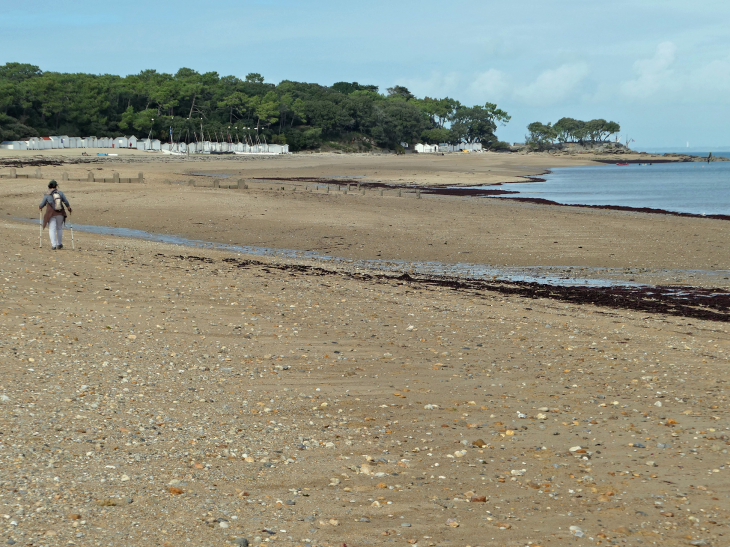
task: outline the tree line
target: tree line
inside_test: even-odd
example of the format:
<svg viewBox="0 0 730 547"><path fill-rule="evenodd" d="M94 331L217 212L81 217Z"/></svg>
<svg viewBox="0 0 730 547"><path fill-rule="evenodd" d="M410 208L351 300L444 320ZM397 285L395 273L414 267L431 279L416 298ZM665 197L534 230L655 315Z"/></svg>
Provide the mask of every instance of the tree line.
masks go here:
<svg viewBox="0 0 730 547"><path fill-rule="evenodd" d="M112 137L124 134L169 140L171 130L175 141L243 139L243 135L256 136L271 143L288 144L292 150L313 149L328 144L344 143L357 149L369 149L374 146L394 149L402 143L481 143L488 149L506 148L495 135L498 126L508 123L511 117L493 103L468 107L451 98L417 98L404 86L394 86L382 94L377 86L342 81L329 86L285 80L277 85L269 83L258 73L250 73L244 79L182 68L173 75L150 70L127 76L45 72L31 64L7 63L0 67L0 141L52 135Z"/></svg>
<svg viewBox="0 0 730 547"><path fill-rule="evenodd" d="M550 123L533 122L527 126L526 144L532 145L542 149L558 142L563 143L574 142L582 144L593 144L607 141L610 136L620 131L620 125L615 122L598 119L583 121L565 117L557 121L554 125Z"/></svg>

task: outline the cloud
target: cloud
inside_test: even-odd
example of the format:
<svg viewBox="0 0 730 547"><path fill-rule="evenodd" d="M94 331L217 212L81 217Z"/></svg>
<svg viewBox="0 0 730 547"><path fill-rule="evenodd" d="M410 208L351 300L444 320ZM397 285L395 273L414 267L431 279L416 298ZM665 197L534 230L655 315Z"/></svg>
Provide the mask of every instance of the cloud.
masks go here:
<svg viewBox="0 0 730 547"><path fill-rule="evenodd" d="M673 78L674 71L672 67L675 61L676 53L676 46L671 42L666 41L659 44L656 49L655 55L651 58L636 60L633 67L637 77L631 80L626 81L621 84L621 92L630 98L645 99L671 87L675 87L676 82Z"/></svg>
<svg viewBox="0 0 730 547"><path fill-rule="evenodd" d="M706 64L691 72L689 76L687 86L694 96L702 97L713 102L720 100L727 102L727 97L730 92L730 57L713 60Z"/></svg>
<svg viewBox="0 0 730 547"><path fill-rule="evenodd" d="M587 63L577 63L565 64L555 69L545 70L532 82L524 86L515 89L514 94L516 98L530 105L537 106L544 106L554 104L566 99L576 92L579 86L590 73Z"/></svg>
<svg viewBox="0 0 730 547"><path fill-rule="evenodd" d="M511 87L508 76L502 71L495 69L490 69L477 75L472 83L469 85L468 92L470 96L483 97L492 102L500 100L507 95Z"/></svg>

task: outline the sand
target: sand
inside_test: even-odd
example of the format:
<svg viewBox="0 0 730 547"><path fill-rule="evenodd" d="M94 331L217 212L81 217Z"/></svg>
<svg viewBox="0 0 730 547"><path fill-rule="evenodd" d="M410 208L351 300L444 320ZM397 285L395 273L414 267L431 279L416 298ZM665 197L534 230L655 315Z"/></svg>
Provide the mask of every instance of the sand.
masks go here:
<svg viewBox="0 0 730 547"><path fill-rule="evenodd" d="M231 543L302 545L416 544L421 545L722 544L728 520L728 410L723 373L730 349L727 323L626 309L429 283L361 268L357 262L251 257L232 253L75 232L75 252L66 231L63 250L38 249L38 227L15 219L36 217L44 180L0 180L2 256L0 268L0 524L3 537L23 545L217 545ZM497 165L487 156L479 157L435 159L316 156L240 161L180 162L129 156L116 162L42 167L45 177L94 170L146 175L146 185L63 182L77 223L128 227L222 242L315 251L352 259L422 260L550 266L613 268L617 278L660 279L673 284L727 286L727 221L545 206L470 198L365 193L304 190L312 183L252 182L256 177L355 177L394 182L400 168L405 179L470 181ZM193 188L178 184L200 168L249 180L248 190ZM545 164L502 165L507 178L539 173Z"/></svg>

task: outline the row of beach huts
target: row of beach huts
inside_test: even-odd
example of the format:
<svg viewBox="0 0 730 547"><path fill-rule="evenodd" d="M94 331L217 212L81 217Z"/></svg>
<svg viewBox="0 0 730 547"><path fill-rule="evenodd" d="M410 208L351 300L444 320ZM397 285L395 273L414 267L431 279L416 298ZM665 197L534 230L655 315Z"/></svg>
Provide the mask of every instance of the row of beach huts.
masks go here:
<svg viewBox="0 0 730 547"><path fill-rule="evenodd" d="M157 139L138 139L134 136L125 136L113 138L105 137L82 137L52 136L48 137L32 137L26 140L5 141L0 144L0 149L19 150L80 149L129 149L145 151L161 152L175 155L190 154L218 154L223 153L246 154L265 154L276 155L289 153L289 145L267 144L254 144L205 141L193 143L164 143Z"/></svg>
<svg viewBox="0 0 730 547"><path fill-rule="evenodd" d="M483 147L481 143L461 143L457 145L452 145L447 143L435 144L425 144L419 143L414 146L414 151L418 153L439 153L462 152L483 152Z"/></svg>
<svg viewBox="0 0 730 547"><path fill-rule="evenodd" d="M0 143L0 149L19 150L38 150L82 148L91 149L132 149L144 151L158 151L174 155L191 154L219 154L223 153L246 154L289 154L289 145L267 144L257 144L204 141L192 143L164 143L157 139L138 139L134 136L123 136L114 138L104 137L83 137L51 136L49 137L32 137L26 140L6 141ZM482 143L462 143L455 145L444 143L433 145L419 143L413 147L416 153L483 152Z"/></svg>

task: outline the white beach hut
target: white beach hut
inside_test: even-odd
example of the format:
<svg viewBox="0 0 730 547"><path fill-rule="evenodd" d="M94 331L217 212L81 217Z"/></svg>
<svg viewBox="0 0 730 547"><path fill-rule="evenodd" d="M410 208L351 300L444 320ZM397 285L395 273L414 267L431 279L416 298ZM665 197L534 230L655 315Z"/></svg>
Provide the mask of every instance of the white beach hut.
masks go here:
<svg viewBox="0 0 730 547"><path fill-rule="evenodd" d="M30 137L27 142L28 142L28 149L31 150L41 150L43 149L43 145L42 141L40 137Z"/></svg>
<svg viewBox="0 0 730 547"><path fill-rule="evenodd" d="M28 150L26 141L3 141L0 145L0 149L15 150Z"/></svg>

